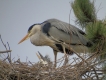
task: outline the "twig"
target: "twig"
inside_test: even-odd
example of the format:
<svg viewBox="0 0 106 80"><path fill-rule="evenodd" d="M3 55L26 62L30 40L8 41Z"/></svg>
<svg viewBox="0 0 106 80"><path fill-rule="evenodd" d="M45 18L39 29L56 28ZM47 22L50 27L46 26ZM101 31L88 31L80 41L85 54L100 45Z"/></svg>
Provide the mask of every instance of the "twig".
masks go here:
<svg viewBox="0 0 106 80"><path fill-rule="evenodd" d="M11 52L13 50L8 50L4 51L0 51L0 54L5 53Z"/></svg>
<svg viewBox="0 0 106 80"><path fill-rule="evenodd" d="M8 56L2 61L6 61L8 59L9 55Z"/></svg>
<svg viewBox="0 0 106 80"><path fill-rule="evenodd" d="M1 34L0 37L2 43L6 49L7 51L7 48L3 41L1 37Z"/></svg>
<svg viewBox="0 0 106 80"><path fill-rule="evenodd" d="M10 52L9 57L8 59L10 63L12 62L11 57L11 52ZM10 49L10 47L8 42L7 43L10 51Z"/></svg>

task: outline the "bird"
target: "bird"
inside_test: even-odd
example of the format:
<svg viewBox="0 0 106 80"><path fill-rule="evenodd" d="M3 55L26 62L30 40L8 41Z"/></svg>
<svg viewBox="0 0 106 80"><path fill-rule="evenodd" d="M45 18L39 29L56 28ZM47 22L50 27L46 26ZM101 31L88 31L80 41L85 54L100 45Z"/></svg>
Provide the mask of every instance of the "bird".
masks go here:
<svg viewBox="0 0 106 80"><path fill-rule="evenodd" d="M39 52L37 53L36 54L39 59L41 64L46 65L50 64L51 62L49 56L47 54L44 58L43 55Z"/></svg>
<svg viewBox="0 0 106 80"><path fill-rule="evenodd" d="M19 44L26 40L30 38L31 43L36 46L49 46L53 49L55 62L54 65L56 68L57 53L59 52L71 55L75 52L74 51L78 53L82 53L89 52L89 47L93 46L92 45L92 42L88 40L85 36L86 36L86 33L80 29L76 27L75 26L68 23L60 20L59 19L51 18L53 19L48 19L44 21L41 23L34 24L29 27L27 34L24 38L20 40L18 44ZM69 46L70 47L72 47L70 48L74 50L70 50Z"/></svg>

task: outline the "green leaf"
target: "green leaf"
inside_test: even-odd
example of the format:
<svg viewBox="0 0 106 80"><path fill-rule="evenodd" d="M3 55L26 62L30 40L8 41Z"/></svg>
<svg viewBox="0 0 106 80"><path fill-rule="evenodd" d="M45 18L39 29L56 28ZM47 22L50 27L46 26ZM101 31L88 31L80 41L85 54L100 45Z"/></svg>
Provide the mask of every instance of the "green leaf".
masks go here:
<svg viewBox="0 0 106 80"><path fill-rule="evenodd" d="M73 9L75 15L77 19L76 18L76 22L80 25L81 25L81 26L83 29L86 25L87 24L90 22L94 22L96 19L95 7L94 6L94 1L92 2L89 1L91 0L75 0L75 1L71 3L71 5Z"/></svg>

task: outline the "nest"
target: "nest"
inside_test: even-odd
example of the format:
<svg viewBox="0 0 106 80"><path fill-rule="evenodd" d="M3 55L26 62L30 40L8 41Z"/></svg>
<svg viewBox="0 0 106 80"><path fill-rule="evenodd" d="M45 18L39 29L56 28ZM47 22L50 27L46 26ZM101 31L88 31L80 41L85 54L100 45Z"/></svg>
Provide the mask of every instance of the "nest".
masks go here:
<svg viewBox="0 0 106 80"><path fill-rule="evenodd" d="M99 55L93 55L89 57L88 56L85 60L82 56L82 59L78 57L79 58L73 58L73 62L71 59L72 62L67 64L68 65L63 65L59 67L59 66L56 68L54 68L52 63L47 65L46 65L39 63L23 62L22 62L18 59L17 61L13 62L9 62L8 60L4 59L5 60L0 60L0 80L101 80L103 77L105 70L103 70L100 66L96 66L99 64L104 62L106 60L102 60L98 62L96 59L96 57ZM62 58L61 60L62 62L64 58Z"/></svg>

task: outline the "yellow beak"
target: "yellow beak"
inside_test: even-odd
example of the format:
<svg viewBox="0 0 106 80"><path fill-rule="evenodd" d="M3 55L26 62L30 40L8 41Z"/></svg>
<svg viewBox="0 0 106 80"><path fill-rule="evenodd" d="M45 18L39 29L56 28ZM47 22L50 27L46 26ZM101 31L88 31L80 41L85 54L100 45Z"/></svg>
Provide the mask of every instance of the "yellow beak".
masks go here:
<svg viewBox="0 0 106 80"><path fill-rule="evenodd" d="M29 33L21 40L20 41L18 44L19 44L26 40L30 37L29 34Z"/></svg>

